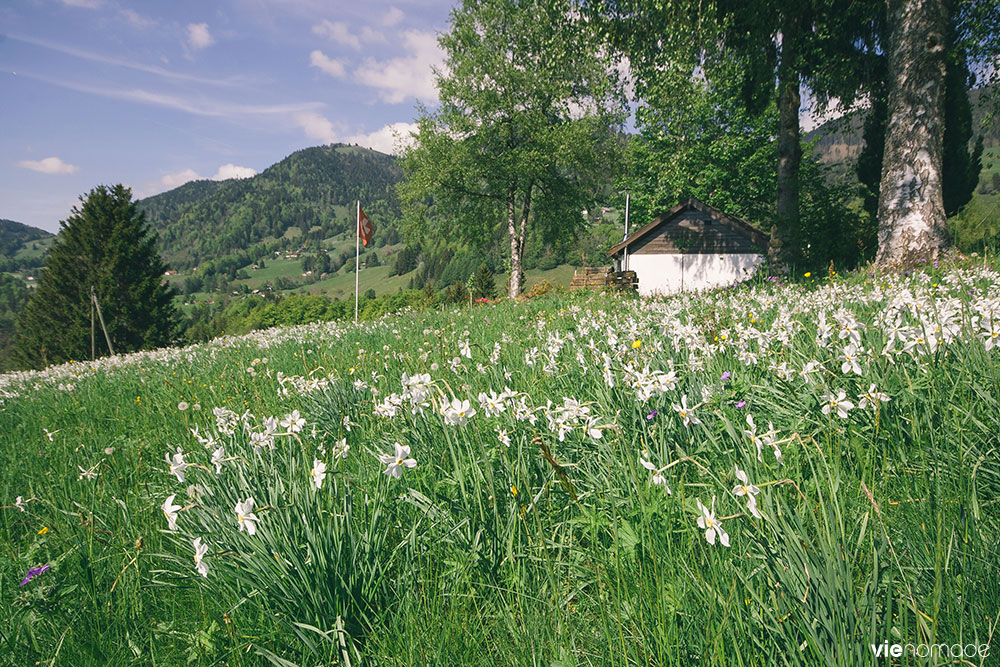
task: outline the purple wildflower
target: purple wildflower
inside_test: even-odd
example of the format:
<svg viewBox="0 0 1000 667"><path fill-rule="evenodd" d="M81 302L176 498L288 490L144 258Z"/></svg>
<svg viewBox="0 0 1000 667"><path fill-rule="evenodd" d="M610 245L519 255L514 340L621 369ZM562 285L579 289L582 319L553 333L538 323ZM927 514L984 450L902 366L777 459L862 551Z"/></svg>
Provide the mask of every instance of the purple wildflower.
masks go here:
<svg viewBox="0 0 1000 667"><path fill-rule="evenodd" d="M658 410L654 409L646 415L646 420L651 420L658 414Z"/></svg>
<svg viewBox="0 0 1000 667"><path fill-rule="evenodd" d="M739 400L735 405L736 409L741 409L745 407L746 405L746 401L744 400Z"/></svg>
<svg viewBox="0 0 1000 667"><path fill-rule="evenodd" d="M721 377L721 381L725 382L731 378L731 372L727 371L723 373Z"/></svg>
<svg viewBox="0 0 1000 667"><path fill-rule="evenodd" d="M34 568L30 568L27 573L25 577L19 585L21 587L27 585L34 577L43 573L50 568L49 563L40 567Z"/></svg>

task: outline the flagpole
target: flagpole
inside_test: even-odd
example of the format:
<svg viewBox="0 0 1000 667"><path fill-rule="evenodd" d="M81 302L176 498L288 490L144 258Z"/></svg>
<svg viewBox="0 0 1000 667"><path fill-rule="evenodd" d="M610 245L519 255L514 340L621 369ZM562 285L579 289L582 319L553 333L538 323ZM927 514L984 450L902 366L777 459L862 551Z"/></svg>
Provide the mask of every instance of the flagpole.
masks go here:
<svg viewBox="0 0 1000 667"><path fill-rule="evenodd" d="M356 270L355 309L354 320L356 324L358 320L358 300L359 278L360 262L359 264L360 246L360 200L357 201L356 232Z"/></svg>

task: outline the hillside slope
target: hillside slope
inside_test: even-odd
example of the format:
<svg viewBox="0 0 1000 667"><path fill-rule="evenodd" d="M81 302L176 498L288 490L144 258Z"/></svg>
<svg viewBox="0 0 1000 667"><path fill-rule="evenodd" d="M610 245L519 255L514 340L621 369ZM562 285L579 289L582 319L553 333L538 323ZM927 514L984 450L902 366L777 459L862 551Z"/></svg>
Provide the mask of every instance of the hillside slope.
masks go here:
<svg viewBox="0 0 1000 667"><path fill-rule="evenodd" d="M399 213L394 187L401 177L401 171L394 157L366 149L342 145L327 145L298 151L254 177L220 182L198 181L138 202L160 236L161 251L172 268L182 269L197 265L203 260L244 252L254 256L267 255L267 247L295 227L302 234L312 233L321 238L348 230L352 224L354 203L360 198L367 213L382 220L395 220Z"/></svg>

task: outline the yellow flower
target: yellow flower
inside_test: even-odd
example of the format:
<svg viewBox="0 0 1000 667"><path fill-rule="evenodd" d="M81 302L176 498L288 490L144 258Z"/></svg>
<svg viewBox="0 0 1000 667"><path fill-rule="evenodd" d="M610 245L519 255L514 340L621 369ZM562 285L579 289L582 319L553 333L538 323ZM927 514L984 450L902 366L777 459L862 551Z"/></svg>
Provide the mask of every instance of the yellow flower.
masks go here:
<svg viewBox="0 0 1000 667"><path fill-rule="evenodd" d="M642 346L642 342L641 340L637 340L632 343L632 348L634 349L638 349Z"/></svg>
<svg viewBox="0 0 1000 667"><path fill-rule="evenodd" d="M811 272L806 272L804 275L804 277L808 278L811 277Z"/></svg>
<svg viewBox="0 0 1000 667"><path fill-rule="evenodd" d="M49 530L48 527L42 527L38 532L37 534L40 535L45 535L48 531Z"/></svg>
<svg viewBox="0 0 1000 667"><path fill-rule="evenodd" d="M516 486L512 485L510 488L513 495L516 497L518 493Z"/></svg>

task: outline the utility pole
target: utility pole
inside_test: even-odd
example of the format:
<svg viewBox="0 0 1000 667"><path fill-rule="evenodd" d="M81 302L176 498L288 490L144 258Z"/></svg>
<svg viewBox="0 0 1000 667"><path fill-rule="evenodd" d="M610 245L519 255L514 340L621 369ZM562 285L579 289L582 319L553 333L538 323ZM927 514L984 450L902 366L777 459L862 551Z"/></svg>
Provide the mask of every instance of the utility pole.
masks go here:
<svg viewBox="0 0 1000 667"><path fill-rule="evenodd" d="M105 325L96 292L92 285L91 290L91 296L92 304L96 309L99 320L106 339L107 344L111 355L114 356L115 354L111 340Z"/></svg>

